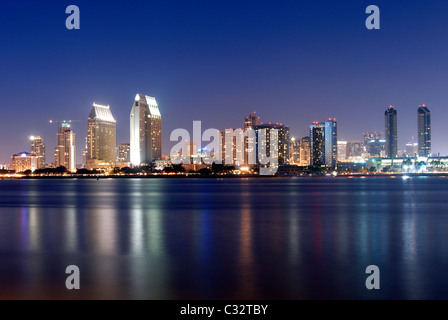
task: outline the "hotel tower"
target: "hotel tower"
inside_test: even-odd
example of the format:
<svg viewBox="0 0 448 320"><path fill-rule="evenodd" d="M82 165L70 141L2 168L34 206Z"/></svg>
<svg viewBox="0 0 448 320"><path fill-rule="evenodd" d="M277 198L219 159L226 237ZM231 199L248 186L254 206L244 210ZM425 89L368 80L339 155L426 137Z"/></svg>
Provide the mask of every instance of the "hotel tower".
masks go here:
<svg viewBox="0 0 448 320"><path fill-rule="evenodd" d="M162 155L161 126L161 115L155 98L141 94L137 94L135 97L130 115L130 163L135 166L143 164L149 164L156 160L160 160Z"/></svg>

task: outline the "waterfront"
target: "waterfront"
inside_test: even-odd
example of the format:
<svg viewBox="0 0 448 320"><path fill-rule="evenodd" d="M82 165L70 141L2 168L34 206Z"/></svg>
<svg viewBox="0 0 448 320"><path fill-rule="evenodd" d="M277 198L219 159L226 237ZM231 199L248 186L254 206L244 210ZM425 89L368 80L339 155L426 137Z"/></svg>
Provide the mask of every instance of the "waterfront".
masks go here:
<svg viewBox="0 0 448 320"><path fill-rule="evenodd" d="M307 178L289 178L179 179L56 179L0 180L0 298L37 299L347 299L447 299L448 269L448 247L446 231L448 226L448 179L443 177ZM81 273L81 291L70 291L65 288L65 267L72 264L79 266ZM381 269L381 289L370 291L365 288L365 268L373 263Z"/></svg>

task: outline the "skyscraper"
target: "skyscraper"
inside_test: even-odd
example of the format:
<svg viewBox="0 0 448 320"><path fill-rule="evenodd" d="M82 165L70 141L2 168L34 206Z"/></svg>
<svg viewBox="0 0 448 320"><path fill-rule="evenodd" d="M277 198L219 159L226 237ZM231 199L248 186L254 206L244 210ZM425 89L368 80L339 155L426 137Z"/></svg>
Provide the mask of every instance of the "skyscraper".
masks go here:
<svg viewBox="0 0 448 320"><path fill-rule="evenodd" d="M366 152L372 157L379 157L381 154L381 150L382 152L385 148L385 144L386 140L382 139L383 133L381 132L365 132L363 133L364 139L364 147Z"/></svg>
<svg viewBox="0 0 448 320"><path fill-rule="evenodd" d="M253 128L255 132L256 142L255 141L256 149L256 156L257 162L260 162L259 155L259 148L264 147L266 151L266 155L270 157L271 156L270 143L271 129L277 129L278 139L277 151L278 157L278 165L289 164L290 148L290 134L289 127L277 123L275 124L265 124L261 123L261 124L254 126ZM259 138L260 130L262 130L265 129L266 137L265 141Z"/></svg>
<svg viewBox="0 0 448 320"><path fill-rule="evenodd" d="M337 161L337 123L335 118L331 118L325 122L325 163L327 167L335 168Z"/></svg>
<svg viewBox="0 0 448 320"><path fill-rule="evenodd" d="M292 137L290 143L290 163L293 164L298 165L300 162L300 144L301 140L296 138Z"/></svg>
<svg viewBox="0 0 448 320"><path fill-rule="evenodd" d="M370 141L371 142L373 140L380 140L382 137L383 133L381 132L363 132L364 144L365 147L367 147Z"/></svg>
<svg viewBox="0 0 448 320"><path fill-rule="evenodd" d="M310 164L310 159L311 155L310 148L310 137L307 136L300 139L300 160L299 165L302 166L309 166Z"/></svg>
<svg viewBox="0 0 448 320"><path fill-rule="evenodd" d="M162 142L161 141L161 115L155 98L141 94L137 94L134 100L133 106L130 115L130 160L133 165L148 164L156 160L161 159Z"/></svg>
<svg viewBox="0 0 448 320"><path fill-rule="evenodd" d="M389 106L385 112L385 134L386 144L385 149L386 153L386 157L391 158L397 158L397 111L392 107L394 106Z"/></svg>
<svg viewBox="0 0 448 320"><path fill-rule="evenodd" d="M30 153L36 156L37 158L37 169L40 169L45 168L46 163L45 144L43 143L43 139L39 136L30 136Z"/></svg>
<svg viewBox="0 0 448 320"><path fill-rule="evenodd" d="M87 169L91 170L91 169L110 166L114 164L116 159L116 122L111 112L109 105L101 105L93 103L92 109L87 120Z"/></svg>
<svg viewBox="0 0 448 320"><path fill-rule="evenodd" d="M244 163L245 165L249 165L249 154L255 152L254 148L256 141L256 137L251 137L245 136L244 139ZM253 129L254 127L259 125L259 117L256 116L256 111L251 112L246 118L245 117L243 130L245 131L248 129ZM224 154L223 156L223 161L224 159Z"/></svg>
<svg viewBox="0 0 448 320"><path fill-rule="evenodd" d="M130 161L130 144L128 143L120 143L122 144L118 145L118 151L117 162L122 163L129 163Z"/></svg>
<svg viewBox="0 0 448 320"><path fill-rule="evenodd" d="M76 170L75 149L75 133L70 129L70 124L66 122L62 122L59 127L59 130L57 134L57 145L55 148L55 167L63 166L70 170Z"/></svg>
<svg viewBox="0 0 448 320"><path fill-rule="evenodd" d="M229 165L235 165L239 166L242 163L237 163L237 148L236 144L237 144L236 136L234 136L229 140L228 138L226 141L226 130L219 130L219 147L221 151L221 158L222 164ZM193 155L189 150L197 149L197 144L196 146L191 142L187 141L186 144L187 155L191 156ZM227 155L225 154L228 149ZM245 154L245 155L247 159L247 154ZM192 146L187 146L187 144Z"/></svg>
<svg viewBox="0 0 448 320"><path fill-rule="evenodd" d="M325 157L325 123L314 122L310 127L310 159L311 165L318 166L322 166L326 164Z"/></svg>
<svg viewBox="0 0 448 320"><path fill-rule="evenodd" d="M347 141L339 140L341 141L337 141L338 153L338 161L345 160L347 159Z"/></svg>
<svg viewBox="0 0 448 320"><path fill-rule="evenodd" d="M82 151L82 168L87 168L87 158L88 150L87 141L87 137L85 137L85 145L83 150Z"/></svg>
<svg viewBox="0 0 448 320"><path fill-rule="evenodd" d="M363 157L362 156L363 151L362 142L358 140L348 140L347 142L346 151L346 155L347 159L351 160L355 160L357 158Z"/></svg>
<svg viewBox="0 0 448 320"><path fill-rule="evenodd" d="M259 123L259 117L256 116L256 112L255 111L251 113L250 114L250 115L245 118L244 123L244 130L246 130L248 128L253 128L253 127L258 125Z"/></svg>
<svg viewBox="0 0 448 320"><path fill-rule="evenodd" d="M418 155L426 157L431 155L431 114L429 109L424 105L420 105L417 110L418 120Z"/></svg>
<svg viewBox="0 0 448 320"><path fill-rule="evenodd" d="M418 153L418 143L416 143L412 141L413 142L408 142L405 147L404 156L407 157L415 157Z"/></svg>

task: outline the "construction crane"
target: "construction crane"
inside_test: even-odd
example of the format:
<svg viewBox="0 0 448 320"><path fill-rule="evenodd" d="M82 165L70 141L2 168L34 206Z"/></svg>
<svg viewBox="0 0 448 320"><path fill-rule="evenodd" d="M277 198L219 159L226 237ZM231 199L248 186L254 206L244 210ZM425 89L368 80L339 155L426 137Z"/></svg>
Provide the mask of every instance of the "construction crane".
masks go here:
<svg viewBox="0 0 448 320"><path fill-rule="evenodd" d="M81 120L49 120L50 125L51 124L54 123L58 123L58 130L59 132L62 126L66 126L73 122L81 122Z"/></svg>

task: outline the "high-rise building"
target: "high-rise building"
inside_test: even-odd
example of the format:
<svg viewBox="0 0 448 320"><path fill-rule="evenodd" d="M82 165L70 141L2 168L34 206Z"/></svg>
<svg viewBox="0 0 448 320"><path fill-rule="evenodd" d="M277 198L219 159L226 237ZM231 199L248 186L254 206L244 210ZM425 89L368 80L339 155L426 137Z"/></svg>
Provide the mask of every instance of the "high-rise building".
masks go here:
<svg viewBox="0 0 448 320"><path fill-rule="evenodd" d="M418 153L418 143L414 142L408 142L405 147L404 156L407 157L415 157Z"/></svg>
<svg viewBox="0 0 448 320"><path fill-rule="evenodd" d="M338 161L339 161L348 159L347 158L347 141L339 140L341 141L337 141L338 155L337 153Z"/></svg>
<svg viewBox="0 0 448 320"><path fill-rule="evenodd" d="M54 162L56 167L63 166L67 168L67 170L76 170L75 147L75 133L70 129L70 124L66 122L62 122L59 127L59 130L57 134L57 145L55 148L55 158Z"/></svg>
<svg viewBox="0 0 448 320"><path fill-rule="evenodd" d="M363 146L361 141L359 140L348 140L347 143L346 151L347 159L352 160L353 160L362 156L363 152Z"/></svg>
<svg viewBox="0 0 448 320"><path fill-rule="evenodd" d="M122 144L118 145L118 153L117 162L122 163L129 163L130 161L130 144L128 143L120 143Z"/></svg>
<svg viewBox="0 0 448 320"><path fill-rule="evenodd" d="M245 118L244 123L244 130L248 128L253 128L253 127L258 125L259 123L259 117L256 116L256 112L255 111L251 113L250 114L250 115Z"/></svg>
<svg viewBox="0 0 448 320"><path fill-rule="evenodd" d="M314 122L310 127L310 154L311 154L310 158L311 165L318 166L323 166L326 164L325 153L325 123Z"/></svg>
<svg viewBox="0 0 448 320"><path fill-rule="evenodd" d="M247 137L244 137L244 145L243 149L238 145L239 141L235 132L237 130L243 130L241 129L228 129L224 130L218 130L219 136L218 147L221 153L221 163L227 165L234 165L238 167L242 165L251 165L255 163L248 163L249 159L248 148L254 146L247 146ZM187 155L189 150L192 148L197 149L197 145L188 142L186 142L193 145L191 147L187 147ZM229 134L226 133L228 130Z"/></svg>
<svg viewBox="0 0 448 320"><path fill-rule="evenodd" d="M386 157L391 158L397 158L397 111L392 107L394 106L389 106L385 112L385 138L386 142L385 145Z"/></svg>
<svg viewBox="0 0 448 320"><path fill-rule="evenodd" d="M11 168L17 172L23 172L29 170L33 172L37 169L38 169L38 156L36 156L27 152L20 152L22 153L14 154L11 158Z"/></svg>
<svg viewBox="0 0 448 320"><path fill-rule="evenodd" d="M429 108L424 105L420 105L417 110L418 120L418 156L430 156L431 152L431 114Z"/></svg>
<svg viewBox="0 0 448 320"><path fill-rule="evenodd" d="M102 105L93 103L92 109L87 120L87 169L91 170L96 168L109 167L115 164L116 158L116 122L111 112L109 105Z"/></svg>
<svg viewBox="0 0 448 320"><path fill-rule="evenodd" d="M383 134L382 132L363 132L364 144L364 146L367 146L370 141L373 140L378 140L382 138Z"/></svg>
<svg viewBox="0 0 448 320"><path fill-rule="evenodd" d="M87 168L87 156L88 150L87 141L87 137L85 137L85 145L83 150L82 151L82 168Z"/></svg>
<svg viewBox="0 0 448 320"><path fill-rule="evenodd" d="M335 168L337 161L337 123L335 118L331 118L325 122L325 163L327 167Z"/></svg>
<svg viewBox="0 0 448 320"><path fill-rule="evenodd" d="M299 166L309 166L311 162L310 161L311 156L310 145L310 138L311 137L307 136L300 139L300 157Z"/></svg>
<svg viewBox="0 0 448 320"><path fill-rule="evenodd" d="M30 136L30 153L36 156L37 158L37 169L40 169L45 168L46 164L45 144L43 143L43 139L39 136Z"/></svg>
<svg viewBox="0 0 448 320"><path fill-rule="evenodd" d="M381 153L381 151L385 150L385 142L386 142L383 138L383 133L381 132L365 132L363 133L364 139L364 147L366 152L372 157L380 157Z"/></svg>
<svg viewBox="0 0 448 320"><path fill-rule="evenodd" d="M256 151L254 150L256 141L256 137L251 137L245 136L244 139L244 164L247 165L251 165L249 159L249 154L251 154ZM251 113L244 119L244 124L243 131L246 131L248 129L253 129L254 127L259 125L259 117L256 116L256 111L255 111ZM224 154L223 156L223 161L224 159Z"/></svg>
<svg viewBox="0 0 448 320"><path fill-rule="evenodd" d="M310 126L310 147L311 157L310 161L312 165L317 166L325 166L335 168L337 163L337 156L338 152L337 141L337 123L335 118L331 118L325 122L314 122Z"/></svg>
<svg viewBox="0 0 448 320"><path fill-rule="evenodd" d="M299 165L300 161L300 146L301 140L296 138L292 137L290 143L290 163L292 164Z"/></svg>
<svg viewBox="0 0 448 320"><path fill-rule="evenodd" d="M277 149L278 155L278 165L289 164L290 148L290 134L289 127L283 125L278 123L274 124L270 123L266 124L262 123L253 127L255 132L256 142L255 141L256 149L256 154L257 164L263 159L259 159L259 148L263 145L265 146L266 154L267 156L271 157L270 143L271 129L277 129L278 139ZM259 131L265 128L266 137L265 141L262 141L259 136Z"/></svg>
<svg viewBox="0 0 448 320"><path fill-rule="evenodd" d="M133 165L148 164L152 163L153 161L161 159L162 155L161 124L161 114L155 98L141 94L137 94L134 100L133 106L130 115L130 160Z"/></svg>

